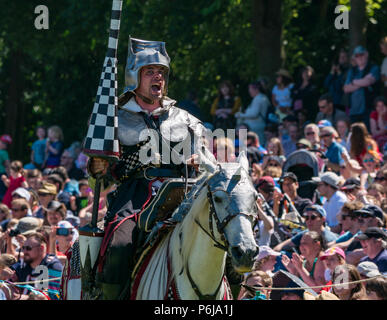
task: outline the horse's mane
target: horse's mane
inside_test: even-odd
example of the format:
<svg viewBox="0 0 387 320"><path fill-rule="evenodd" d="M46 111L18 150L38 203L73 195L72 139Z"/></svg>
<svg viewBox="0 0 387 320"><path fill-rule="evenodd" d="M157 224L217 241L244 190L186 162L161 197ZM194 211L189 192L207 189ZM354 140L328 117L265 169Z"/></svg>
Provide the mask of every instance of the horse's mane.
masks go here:
<svg viewBox="0 0 387 320"><path fill-rule="evenodd" d="M191 240L195 238L198 231L198 226L195 222L203 212L209 212L209 205L207 197L207 189L201 187L211 176L206 175L201 178L193 191L191 195L189 211L181 222L177 224L173 232L171 239L170 247L174 250L179 251L174 257L180 256L182 259L177 259L172 264L172 276L174 277L178 275L182 270L184 268L189 256L194 242Z"/></svg>

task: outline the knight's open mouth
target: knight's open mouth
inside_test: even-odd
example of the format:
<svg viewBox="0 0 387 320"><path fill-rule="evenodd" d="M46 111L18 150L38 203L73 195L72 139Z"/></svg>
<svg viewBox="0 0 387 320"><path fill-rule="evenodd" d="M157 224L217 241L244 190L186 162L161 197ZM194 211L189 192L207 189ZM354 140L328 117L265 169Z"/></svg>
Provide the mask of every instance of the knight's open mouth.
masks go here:
<svg viewBox="0 0 387 320"><path fill-rule="evenodd" d="M161 86L158 84L153 84L151 87L152 91L160 91L161 90Z"/></svg>

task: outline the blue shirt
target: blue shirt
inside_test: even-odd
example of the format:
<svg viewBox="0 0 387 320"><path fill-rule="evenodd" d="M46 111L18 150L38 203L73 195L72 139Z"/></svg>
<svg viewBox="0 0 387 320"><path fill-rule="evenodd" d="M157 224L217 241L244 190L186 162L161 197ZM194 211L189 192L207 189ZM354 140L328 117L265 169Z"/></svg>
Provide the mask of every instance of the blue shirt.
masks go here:
<svg viewBox="0 0 387 320"><path fill-rule="evenodd" d="M32 145L31 149L33 150L34 154L33 159L34 163L41 165L44 162L45 158L46 140L47 139L42 139L44 140L36 140Z"/></svg>
<svg viewBox="0 0 387 320"><path fill-rule="evenodd" d="M380 253L375 257L372 259L371 259L367 256L361 259L360 262L367 261L368 261L372 262L376 264L378 268L380 273L382 273L382 274L387 272L387 249L382 249Z"/></svg>
<svg viewBox="0 0 387 320"><path fill-rule="evenodd" d="M361 115L365 113L366 109L366 102L365 89L366 88L362 87L351 93L350 98L350 115ZM345 84L350 84L353 80L357 79L361 79L368 75L364 74L365 69L361 70L360 71L358 67L354 67L349 70ZM369 73L374 77L377 82L380 77L380 68L376 65L372 65Z"/></svg>
<svg viewBox="0 0 387 320"><path fill-rule="evenodd" d="M325 154L329 161L333 163L333 164L337 164L339 165L344 164L344 161L341 155L341 154L344 150L344 147L335 141L333 141L331 145L327 148L327 150Z"/></svg>

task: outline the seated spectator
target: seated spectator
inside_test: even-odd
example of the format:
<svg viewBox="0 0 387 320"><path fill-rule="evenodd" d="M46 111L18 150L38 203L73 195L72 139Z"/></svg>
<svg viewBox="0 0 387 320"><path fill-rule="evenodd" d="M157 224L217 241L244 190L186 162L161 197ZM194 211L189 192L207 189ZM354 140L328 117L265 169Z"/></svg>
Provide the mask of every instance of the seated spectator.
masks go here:
<svg viewBox="0 0 387 320"><path fill-rule="evenodd" d="M296 147L297 142L299 139L298 126L296 125L290 125L288 130L289 134L289 139L285 140L282 141L283 148L285 153L286 158L287 157L293 152L297 150L297 145Z"/></svg>
<svg viewBox="0 0 387 320"><path fill-rule="evenodd" d="M381 206L380 204L381 209L385 212L387 212L387 208L386 195L387 190L380 184L378 183L374 183L367 187L367 193L369 196L373 196L376 200L380 202Z"/></svg>
<svg viewBox="0 0 387 320"><path fill-rule="evenodd" d="M343 249L347 248L353 239L353 237L359 233L361 224L359 221L360 216L354 212L363 208L364 204L359 201L353 200L355 201L349 201L344 204L337 216L339 222L341 226L342 234L334 242L328 243L328 247L333 247L331 246L339 247Z"/></svg>
<svg viewBox="0 0 387 320"><path fill-rule="evenodd" d="M298 140L296 145L297 149L298 150L303 149L307 150L311 150L312 149L312 145L309 140L308 140L304 138L303 138L299 140Z"/></svg>
<svg viewBox="0 0 387 320"><path fill-rule="evenodd" d="M12 266L15 273L10 280L13 282L19 282L34 281L37 277L41 278L41 272L35 274L35 268L40 265L48 267L48 277L56 279L55 280L48 281L48 294L51 299L57 300L59 296L59 286L60 282L57 278L61 276L62 270L62 266L58 259L54 256L47 254L47 245L46 240L42 234L36 232L28 235L26 240L22 248L24 254L23 263L19 262ZM26 292L22 293L26 295Z"/></svg>
<svg viewBox="0 0 387 320"><path fill-rule="evenodd" d="M12 276L14 272L10 267L16 263L17 263L17 260L15 256L11 254L8 254L4 253L0 255L0 279L1 281L8 280Z"/></svg>
<svg viewBox="0 0 387 320"><path fill-rule="evenodd" d="M329 292L330 292L332 287L328 286L332 284L332 275L335 269L338 265L342 265L346 263L345 259L346 259L345 253L344 252L341 248L337 247L334 247L327 249L324 253L320 258L323 262L326 268L325 273L325 279L327 283L327 287L321 290L325 290Z"/></svg>
<svg viewBox="0 0 387 320"><path fill-rule="evenodd" d="M259 254L254 265L253 270L258 270L263 271L267 274L272 277L274 275L273 273L274 267L276 263L276 257L281 256L281 253L275 251L268 246L264 245L260 245L259 248Z"/></svg>
<svg viewBox="0 0 387 320"><path fill-rule="evenodd" d="M255 228L254 229L256 240L258 246L269 246L271 239L271 237L274 231L274 221L272 216L264 210L262 204L262 200L258 198L257 202L258 206L257 207L258 216L257 217L257 223Z"/></svg>
<svg viewBox="0 0 387 320"><path fill-rule="evenodd" d="M355 266L348 264L338 265L335 269L332 275L332 281L335 286L332 287L332 292L342 300L365 300L367 299L364 287L362 283L350 284L345 284L349 282L353 282L361 280L360 275Z"/></svg>
<svg viewBox="0 0 387 320"><path fill-rule="evenodd" d="M317 205L313 205L305 209L303 216L304 216L307 229L297 234L291 238L284 241L275 247L274 250L279 251L283 250L287 250L293 247L299 247L302 236L308 231L314 231L321 235L326 243L328 243L337 240L337 235L333 233L327 228L325 226L326 216L326 212L323 207Z"/></svg>
<svg viewBox="0 0 387 320"><path fill-rule="evenodd" d="M349 152L350 148L349 147L348 141L349 125L349 121L345 120L338 120L336 124L337 134L338 132L337 142L340 144Z"/></svg>
<svg viewBox="0 0 387 320"><path fill-rule="evenodd" d="M69 149L65 149L67 150L64 150L61 156L61 160L60 165L66 169L67 173L69 179L80 180L85 178L86 176L84 172L80 169L75 166L75 155Z"/></svg>
<svg viewBox="0 0 387 320"><path fill-rule="evenodd" d="M263 171L260 165L253 163L252 165L251 176L252 182L254 186L255 189L257 185L259 180L263 175Z"/></svg>
<svg viewBox="0 0 387 320"><path fill-rule="evenodd" d="M52 200L54 201L49 202L46 208L46 218L48 225L53 226L57 226L59 222L65 219L67 210L63 203L60 202L56 200Z"/></svg>
<svg viewBox="0 0 387 320"><path fill-rule="evenodd" d="M310 287L323 285L326 283L325 278L325 268L324 264L321 260L322 257L326 248L325 243L322 236L316 232L312 231L308 231L303 234L299 246L301 255L294 252L291 259L286 255L282 255L282 262L289 272L301 278ZM318 292L322 289L316 289L314 291Z"/></svg>
<svg viewBox="0 0 387 320"><path fill-rule="evenodd" d="M380 160L379 156L377 154L369 153L368 152L364 155L363 160L363 166L365 169L362 173L360 177L361 182L361 186L366 189L367 187L373 183L376 177L377 171L379 170Z"/></svg>
<svg viewBox="0 0 387 320"><path fill-rule="evenodd" d="M29 187L30 188L36 191L41 188L42 184L42 175L41 171L37 169L32 169L34 170L27 170L26 180Z"/></svg>
<svg viewBox="0 0 387 320"><path fill-rule="evenodd" d="M0 203L0 225L5 221L11 219L11 213L9 207L4 204Z"/></svg>
<svg viewBox="0 0 387 320"><path fill-rule="evenodd" d="M261 163L265 154L267 154L267 150L265 148L264 149L260 143L260 139L256 133L254 132L248 132L247 135L247 154L251 153L255 155L255 157L258 161L258 163Z"/></svg>
<svg viewBox="0 0 387 320"><path fill-rule="evenodd" d="M69 180L67 174L60 169L66 170L62 167L58 166L51 171L55 173L53 173L49 175L46 179L46 181L55 185L57 189L57 197L58 201L64 203L67 209L71 211L70 202L71 196L70 192L64 190L66 184ZM53 170L58 170L56 171Z"/></svg>
<svg viewBox="0 0 387 320"><path fill-rule="evenodd" d="M264 272L258 270L254 270L247 274L244 278L237 300L241 300L254 299L258 293L256 288L267 288L267 290L259 290L260 292L259 296L260 300L270 300L270 289L272 286L273 282L270 276Z"/></svg>
<svg viewBox="0 0 387 320"><path fill-rule="evenodd" d="M19 220L22 218L27 216L30 209L29 202L25 199L16 199L11 202L11 210L12 218L18 219Z"/></svg>
<svg viewBox="0 0 387 320"><path fill-rule="evenodd" d="M350 178L353 178L360 179L360 174L363 170L363 169L355 159L349 159L346 163L340 166L340 176L341 176L346 180ZM345 160L349 158L344 158L344 161L347 161Z"/></svg>
<svg viewBox="0 0 387 320"><path fill-rule="evenodd" d="M331 122L334 127L336 127L339 120L345 121L349 120L346 114L346 113L339 109L335 108L333 101L333 99L330 94L323 94L319 99L318 103L319 109L320 110L317 115L315 121L317 123L321 120L327 120Z"/></svg>
<svg viewBox="0 0 387 320"><path fill-rule="evenodd" d="M348 200L349 201L353 201L358 200L358 196L360 189L361 191L360 181L359 179L353 178L348 178L340 189L343 193L344 192Z"/></svg>
<svg viewBox="0 0 387 320"><path fill-rule="evenodd" d="M375 263L381 273L387 273L387 249L385 248L387 237L387 233L380 228L376 227L370 227L361 234L357 236L357 239L360 240L361 245L366 256L360 260L361 262L368 261Z"/></svg>
<svg viewBox="0 0 387 320"><path fill-rule="evenodd" d="M262 194L267 203L272 206L273 200L273 196L275 185L274 179L272 177L268 176L264 176L259 179L256 189L257 191Z"/></svg>
<svg viewBox="0 0 387 320"><path fill-rule="evenodd" d="M361 262L357 265L357 269L362 279L367 279L376 277L381 275L377 266L375 263L368 261L363 261L365 262Z"/></svg>
<svg viewBox="0 0 387 320"><path fill-rule="evenodd" d="M92 190L89 186L88 180L82 180L80 181L79 182L79 194L76 196L72 196L71 201L71 211L76 215L74 216L78 216L80 210L92 203L93 199L93 194Z"/></svg>
<svg viewBox="0 0 387 320"><path fill-rule="evenodd" d="M282 164L283 163L284 163L286 159L281 141L276 137L270 139L267 145L267 154L269 155L278 156L280 159Z"/></svg>
<svg viewBox="0 0 387 320"><path fill-rule="evenodd" d="M383 150L384 146L387 141L387 103L384 97L381 96L376 98L374 102L375 110L371 112L370 119L370 126L372 138L376 141L378 145L380 150Z"/></svg>
<svg viewBox="0 0 387 320"><path fill-rule="evenodd" d="M10 167L10 175L8 179L4 174L1 178L3 182L7 188L7 190L3 198L3 203L10 207L12 199L12 192L18 188L20 187L27 188L28 188L28 185L25 179L23 165L21 161L12 161Z"/></svg>
<svg viewBox="0 0 387 320"><path fill-rule="evenodd" d="M310 199L302 198L298 195L297 191L299 187L298 178L294 173L290 172L286 172L281 176L280 183L281 187L284 194L280 194L276 197L274 199L273 211L280 219L282 216L281 212L284 210L289 212L289 205L284 198L285 193L287 195L294 205L296 209L301 216L305 208L312 205L312 201Z"/></svg>
<svg viewBox="0 0 387 320"><path fill-rule="evenodd" d="M387 279L381 276L370 280L366 282L365 286L366 292L367 295L369 300L387 300Z"/></svg>
<svg viewBox="0 0 387 320"><path fill-rule="evenodd" d="M38 189L38 197L40 205L40 208L35 212L35 216L39 218L44 219L45 213L45 209L52 200L56 199L57 191L57 189L55 185L47 182L43 182L42 188Z"/></svg>
<svg viewBox="0 0 387 320"><path fill-rule="evenodd" d="M374 181L375 183L379 183L380 184L385 188L387 187L387 167L383 166L377 173L375 178Z"/></svg>
<svg viewBox="0 0 387 320"><path fill-rule="evenodd" d="M336 142L336 138L337 134L336 130L332 127L328 126L320 129L320 137L322 144L326 150L325 155L328 160L327 167L333 171L337 173L339 172L341 166L345 165L345 161L342 157L342 153L347 152L343 146Z"/></svg>
<svg viewBox="0 0 387 320"><path fill-rule="evenodd" d="M55 236L49 235L49 248L48 253L52 254L58 257L58 258L64 266L67 258L67 252L78 238L79 235L77 230L73 226L70 222L66 221L59 221L56 227L53 228L53 232L55 232Z"/></svg>
<svg viewBox="0 0 387 320"><path fill-rule="evenodd" d="M340 179L335 173L331 172L327 172L318 177L313 177L312 180L318 182L318 190L321 196L325 197L326 201L324 202L323 206L326 212L327 218L327 225L331 228L332 232L340 232L340 226L336 217L338 213L341 209L344 204L348 199L346 198L345 194L338 190Z"/></svg>
<svg viewBox="0 0 387 320"><path fill-rule="evenodd" d="M307 124L304 128L304 135L307 140L311 143L312 147L312 149L319 149L320 147L320 130L318 126L314 123L309 123L311 124Z"/></svg>
<svg viewBox="0 0 387 320"><path fill-rule="evenodd" d="M216 157L217 161L221 163L224 162L235 162L236 160L235 152L235 148L233 143L231 139L223 137L221 137L217 139L216 152Z"/></svg>

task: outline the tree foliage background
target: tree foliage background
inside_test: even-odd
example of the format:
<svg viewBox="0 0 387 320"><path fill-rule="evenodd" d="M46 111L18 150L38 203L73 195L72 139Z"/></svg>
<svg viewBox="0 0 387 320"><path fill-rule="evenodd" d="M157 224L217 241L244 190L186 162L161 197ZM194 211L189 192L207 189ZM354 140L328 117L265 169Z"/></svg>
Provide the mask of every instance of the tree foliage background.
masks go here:
<svg viewBox="0 0 387 320"><path fill-rule="evenodd" d="M249 103L247 84L261 75L273 80L275 70L284 66L296 76L300 67L310 65L315 69L317 86L322 89L323 78L329 72L334 55L343 47L350 49L356 44L366 45L374 62L380 64L383 58L378 47L381 37L386 36L387 16L387 0L316 0L312 1L276 0L124 0L119 43L119 92L124 88L124 71L127 55L128 36L151 40L161 40L167 42L167 49L172 61L172 73L170 77L169 96L178 100L183 100L189 90L197 90L200 106L207 119L210 106L217 93L217 88L221 80L229 79L235 84L245 106ZM37 125L59 125L64 129L66 147L74 141L82 141L87 129L87 120L91 112L107 45L112 0L18 0L10 1L0 0L2 15L0 25L0 133L10 133L14 140L10 150L11 158L29 161L30 146L36 138L34 132ZM350 30L337 30L334 26L336 15L333 10L340 4L345 5L357 19L350 19ZM49 30L38 30L34 28L35 6L44 4L49 8ZM351 28L362 30L354 35Z"/></svg>

